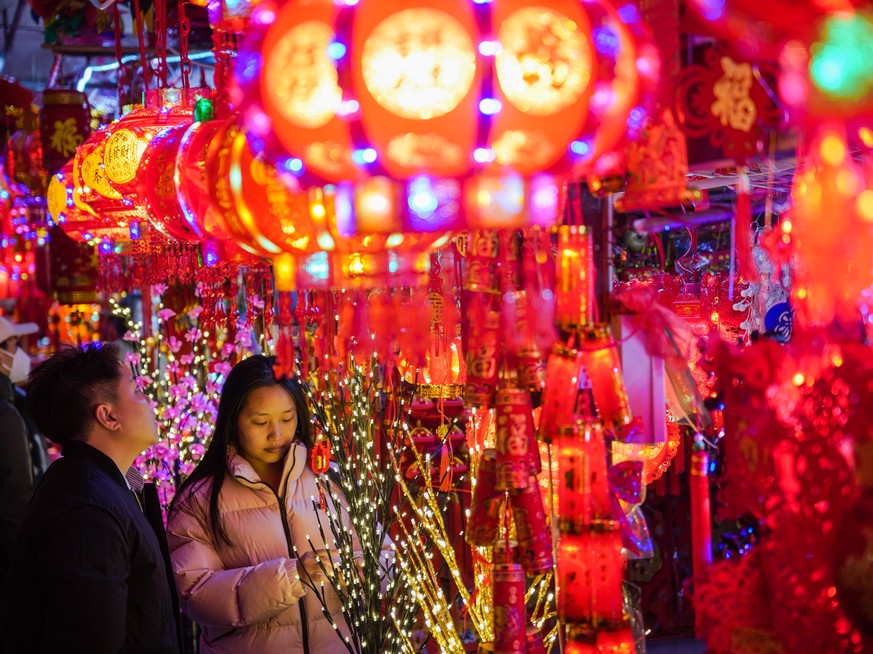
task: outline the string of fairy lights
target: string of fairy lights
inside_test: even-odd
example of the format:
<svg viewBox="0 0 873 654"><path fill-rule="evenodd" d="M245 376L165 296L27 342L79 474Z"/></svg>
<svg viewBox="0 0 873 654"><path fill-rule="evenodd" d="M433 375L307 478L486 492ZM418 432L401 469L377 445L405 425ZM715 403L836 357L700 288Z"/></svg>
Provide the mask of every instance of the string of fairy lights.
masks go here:
<svg viewBox="0 0 873 654"><path fill-rule="evenodd" d="M147 480L155 482L164 503L169 502L177 486L192 470L204 453L213 431L221 388L234 359L254 353L243 339L229 344L218 339L211 345L209 329L200 329L199 307L184 316L189 325L183 341L169 334L168 323L175 318L175 313L165 308L163 301L158 301L156 314L161 324L151 337L145 335L142 321L133 321L131 308L110 297L111 312L126 321L130 328L124 339L135 350L126 356L140 388L150 400L158 422L161 440L137 459L136 463Z"/></svg>

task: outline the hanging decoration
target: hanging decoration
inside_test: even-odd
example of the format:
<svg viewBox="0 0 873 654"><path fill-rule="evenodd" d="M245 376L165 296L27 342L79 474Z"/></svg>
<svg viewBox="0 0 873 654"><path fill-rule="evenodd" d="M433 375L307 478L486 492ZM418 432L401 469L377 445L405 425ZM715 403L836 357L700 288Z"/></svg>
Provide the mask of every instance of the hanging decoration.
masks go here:
<svg viewBox="0 0 873 654"><path fill-rule="evenodd" d="M756 154L759 142L767 131L778 126L782 118L782 111L775 101L774 91L778 77L775 67L771 64L735 60L733 56L715 47L709 47L702 52L702 63L695 63L683 69L677 89L677 115L680 125L690 138L706 137L712 145L722 150L725 156L742 161Z"/></svg>
<svg viewBox="0 0 873 654"><path fill-rule="evenodd" d="M84 93L70 89L45 89L42 95L42 106L39 117L42 142L43 165L52 175L61 169L75 154L78 147L83 144L91 133L90 118L90 108L87 97Z"/></svg>

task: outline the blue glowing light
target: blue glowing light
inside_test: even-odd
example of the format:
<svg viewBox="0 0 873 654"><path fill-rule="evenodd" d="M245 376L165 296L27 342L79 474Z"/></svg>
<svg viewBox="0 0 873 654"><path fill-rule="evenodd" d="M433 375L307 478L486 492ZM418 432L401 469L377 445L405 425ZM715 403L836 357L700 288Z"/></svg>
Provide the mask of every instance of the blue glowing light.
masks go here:
<svg viewBox="0 0 873 654"><path fill-rule="evenodd" d="M327 50L327 56L332 60L337 61L343 58L347 51L346 45L339 41L333 41L328 45Z"/></svg>
<svg viewBox="0 0 873 654"><path fill-rule="evenodd" d="M614 58L620 47L620 39L618 33L610 27L598 27L593 32L593 37L595 48L598 52L606 56Z"/></svg>
<svg viewBox="0 0 873 654"><path fill-rule="evenodd" d="M571 152L582 157L589 156L591 152L591 145L589 141L583 141L578 140L571 142L570 147Z"/></svg>
<svg viewBox="0 0 873 654"><path fill-rule="evenodd" d="M352 154L352 160L357 165L363 165L370 164L376 161L378 154L374 148L366 148L362 149L354 150Z"/></svg>

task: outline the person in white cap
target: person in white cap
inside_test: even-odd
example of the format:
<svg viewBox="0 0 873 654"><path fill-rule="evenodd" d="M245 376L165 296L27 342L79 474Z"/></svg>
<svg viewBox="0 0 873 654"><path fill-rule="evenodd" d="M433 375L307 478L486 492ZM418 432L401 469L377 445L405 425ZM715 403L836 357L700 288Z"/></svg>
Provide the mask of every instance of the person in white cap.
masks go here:
<svg viewBox="0 0 873 654"><path fill-rule="evenodd" d="M0 316L0 591L9 567L12 551L24 514L33 494L34 484L30 442L24 420L15 405L15 393L13 384L25 380L30 370L30 358L18 345L19 336L36 333L39 327L33 323L16 324Z"/></svg>

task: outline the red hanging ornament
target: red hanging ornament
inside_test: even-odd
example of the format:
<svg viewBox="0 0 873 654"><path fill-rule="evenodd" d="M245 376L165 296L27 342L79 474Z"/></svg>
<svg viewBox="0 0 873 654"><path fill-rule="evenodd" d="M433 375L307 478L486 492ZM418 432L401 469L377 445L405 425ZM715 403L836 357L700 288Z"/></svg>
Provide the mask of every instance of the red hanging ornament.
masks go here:
<svg viewBox="0 0 873 654"><path fill-rule="evenodd" d="M309 450L308 461L309 468L317 475L321 475L325 473L329 470L331 462L330 445L325 441L320 440ZM327 505L323 483L318 483L319 493L319 505L321 510L327 510Z"/></svg>
<svg viewBox="0 0 873 654"><path fill-rule="evenodd" d="M308 461L308 465L313 472L318 475L326 473L329 470L331 462L331 453L329 444L325 441L319 441L309 450Z"/></svg>

